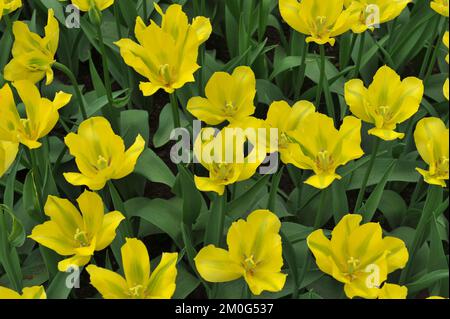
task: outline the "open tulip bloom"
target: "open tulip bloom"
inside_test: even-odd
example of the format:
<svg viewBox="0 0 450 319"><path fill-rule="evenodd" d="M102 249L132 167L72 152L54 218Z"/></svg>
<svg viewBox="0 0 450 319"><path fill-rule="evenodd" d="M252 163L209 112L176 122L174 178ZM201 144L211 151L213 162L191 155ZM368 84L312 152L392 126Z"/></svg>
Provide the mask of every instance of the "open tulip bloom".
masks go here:
<svg viewBox="0 0 450 319"><path fill-rule="evenodd" d="M379 69L374 77L372 84L366 89L362 80L357 79L351 80L345 84L345 100L353 114L365 122L374 124L374 128L370 129L368 133L387 141L404 138L405 134L401 133L395 131L398 124L402 123L409 119L416 114L419 109L424 93L424 86L422 81L415 77L409 77L402 80L396 72L387 66L384 66Z"/></svg>
<svg viewBox="0 0 450 319"><path fill-rule="evenodd" d="M145 147L145 141L139 134L134 143L127 151L122 138L114 133L109 122L104 117L93 117L81 123L78 130L78 134L71 133L66 136L65 142L71 153L74 157L80 173L65 173L64 177L70 183L77 186L84 185L88 187L92 190L101 190L109 180L124 178L133 172L138 159Z"/></svg>
<svg viewBox="0 0 450 319"><path fill-rule="evenodd" d="M432 0L430 4L431 8L442 16L449 17L449 0Z"/></svg>
<svg viewBox="0 0 450 319"><path fill-rule="evenodd" d="M48 21L45 30L45 36L41 37L37 34L30 31L26 23L19 21L14 22L13 27L13 31L15 39L12 50L13 59L7 64L4 70L4 78L9 81L28 80L34 83L38 82L46 76L46 85L52 84L54 76L52 66L55 61L55 55L58 48L59 38L59 25L54 15L53 9L48 9Z"/></svg>
<svg viewBox="0 0 450 319"><path fill-rule="evenodd" d="M92 265L87 266L87 272L89 273L91 284L99 291L103 298L108 299L170 299L174 294L176 287L175 281L177 274L177 270L176 266L178 259L178 253L163 253L160 261L157 267L151 272L149 255L146 247L139 239L127 239L121 250L122 260L125 277L109 270Z"/></svg>
<svg viewBox="0 0 450 319"><path fill-rule="evenodd" d="M41 224L36 226L29 237L40 244L54 251L63 256L72 256L63 260L58 263L58 269L63 272L74 267L81 267L89 263L95 251L99 251L104 249L109 246L116 236L116 230L120 223L125 218L120 212L116 211L105 214L103 200L95 193L85 191L77 200L80 211L68 200L52 196L49 196L44 208L45 214L51 219Z"/></svg>
<svg viewBox="0 0 450 319"><path fill-rule="evenodd" d="M348 298L360 297L372 299L379 297L381 284L386 281L388 274L405 266L409 256L408 252L403 241L393 237L382 237L382 227L377 223L368 223L360 226L362 215L345 215L332 231L331 240L326 237L322 230L315 231L307 237L307 244L315 257L318 268L344 284L344 291Z"/></svg>
<svg viewBox="0 0 450 319"><path fill-rule="evenodd" d="M259 295L264 291L276 292L282 290L285 284L286 279L286 275L281 272L283 265L281 236L279 234L281 223L277 216L271 212L266 210L258 210L250 214L246 220L240 220L232 224L228 232L227 239L228 250L227 250L210 245L201 249L195 259L195 264L200 275L206 280L210 282L226 282L244 278L250 289L254 295Z"/></svg>
<svg viewBox="0 0 450 319"><path fill-rule="evenodd" d="M418 122L414 135L415 143L421 157L429 166L428 171L417 167L417 171L424 177L425 182L435 185L446 187L446 183L445 181L449 179L449 130L439 118L425 118Z"/></svg>
<svg viewBox="0 0 450 319"><path fill-rule="evenodd" d="M165 14L155 1L155 7L162 17L162 23L159 27L153 20L148 27L139 16L136 21L135 34L139 44L129 39L122 39L115 43L120 48L120 52L125 62L141 75L148 79L148 82L140 82L140 89L144 96L150 96L156 93L159 89L163 89L168 93L172 93L189 82L195 82L194 74L200 67L197 62L199 48L210 36L212 29L209 19L202 17L195 17L190 25L187 16L180 5L170 5Z"/></svg>

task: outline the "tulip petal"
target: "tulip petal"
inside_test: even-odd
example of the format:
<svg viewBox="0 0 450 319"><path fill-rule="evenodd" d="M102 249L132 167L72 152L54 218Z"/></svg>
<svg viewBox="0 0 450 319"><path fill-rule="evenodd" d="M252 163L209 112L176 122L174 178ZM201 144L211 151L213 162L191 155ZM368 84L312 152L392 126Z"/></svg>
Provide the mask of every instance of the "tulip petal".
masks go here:
<svg viewBox="0 0 450 319"><path fill-rule="evenodd" d="M200 275L206 280L210 282L226 282L235 280L239 278L243 275L243 270L240 265L230 258L230 254L226 250L214 247L213 245L209 245L209 246L202 248L195 258L195 265Z"/></svg>
<svg viewBox="0 0 450 319"><path fill-rule="evenodd" d="M332 265L330 262L330 258L332 254L330 247L330 240L324 236L323 230L316 230L307 237L307 244L309 248L315 257L317 265L322 272L332 275Z"/></svg>
<svg viewBox="0 0 450 319"><path fill-rule="evenodd" d="M176 284L175 283L177 274L177 270L176 266L178 259L178 253L163 253L160 262L156 268L152 271L146 291L146 295L150 298L161 299L168 299L172 298L176 288Z"/></svg>
<svg viewBox="0 0 450 319"><path fill-rule="evenodd" d="M74 236L77 230L83 229L84 227L83 221L80 213L72 203L66 199L62 199L54 196L49 196L45 205L44 210L46 215L50 217L50 219L58 225L59 229L66 237L70 238Z"/></svg>
<svg viewBox="0 0 450 319"><path fill-rule="evenodd" d="M398 269L403 269L405 266L409 258L409 254L404 242L398 238L392 237L385 237L383 240L384 247L388 252L387 257L386 255L387 260L388 274Z"/></svg>
<svg viewBox="0 0 450 319"><path fill-rule="evenodd" d="M381 289L380 288L378 299L405 299L407 298L408 290L406 286L400 286L395 284L391 284L385 283Z"/></svg>
<svg viewBox="0 0 450 319"><path fill-rule="evenodd" d="M116 236L116 230L119 225L125 218L120 212L114 211L104 215L102 227L101 228L97 235L97 239L96 250L99 251L104 249L111 244Z"/></svg>
<svg viewBox="0 0 450 319"><path fill-rule="evenodd" d="M147 249L144 244L140 240L127 238L125 244L121 247L122 260L124 271L125 277L130 288L131 287L135 287L139 285L145 286L150 276L150 266L149 255Z"/></svg>
<svg viewBox="0 0 450 319"><path fill-rule="evenodd" d="M207 177L201 177L195 176L194 179L197 189L203 192L215 192L220 195L223 195L225 191L225 186L221 184L217 184L213 182L213 180Z"/></svg>
<svg viewBox="0 0 450 319"><path fill-rule="evenodd" d="M141 135L138 135L134 143L125 153L125 158L123 164L119 171L116 171L113 177L116 179L120 179L126 177L134 171L138 159L144 150L146 142Z"/></svg>
<svg viewBox="0 0 450 319"><path fill-rule="evenodd" d="M23 288L22 293L22 298L25 299L47 299L47 297L44 288L41 286L36 286L32 287L27 287Z"/></svg>
<svg viewBox="0 0 450 319"><path fill-rule="evenodd" d="M107 182L105 178L101 176L97 176L93 178L89 177L86 177L86 176L79 173L64 173L63 175L67 182L75 186L86 186L90 189L94 191L96 191L100 190L104 188Z"/></svg>
<svg viewBox="0 0 450 319"><path fill-rule="evenodd" d="M0 141L0 178L2 177L13 163L15 161L19 148L19 144L17 143L12 142Z"/></svg>
<svg viewBox="0 0 450 319"><path fill-rule="evenodd" d="M11 300L22 299L22 296L15 291L11 289L4 287L0 287L0 299L7 300Z"/></svg>
<svg viewBox="0 0 450 319"><path fill-rule="evenodd" d="M220 109L216 108L215 105L210 103L208 99L203 98L199 97L192 97L188 103L187 110L198 119L204 122L209 125L217 125L223 122L225 116Z"/></svg>
<svg viewBox="0 0 450 319"><path fill-rule="evenodd" d="M98 290L104 299L125 299L130 298L129 291L126 280L119 275L109 270L92 265L89 265L86 269L90 276L90 281L93 286Z"/></svg>
<svg viewBox="0 0 450 319"><path fill-rule="evenodd" d="M79 255L75 255L71 257L63 260L58 263L58 270L62 272L66 272L71 270L74 268L76 269L84 266L89 263L90 259L91 259L91 255L83 256Z"/></svg>
<svg viewBox="0 0 450 319"><path fill-rule="evenodd" d="M253 295L259 296L263 291L275 292L279 292L284 288L287 276L287 275L280 272L268 272L256 270L252 276L248 275L245 276L245 279Z"/></svg>
<svg viewBox="0 0 450 319"><path fill-rule="evenodd" d="M62 256L66 256L74 254L77 244L73 238L66 237L62 232L57 224L53 221L48 221L44 223L36 226L35 226L32 233L29 237L42 245L55 251Z"/></svg>

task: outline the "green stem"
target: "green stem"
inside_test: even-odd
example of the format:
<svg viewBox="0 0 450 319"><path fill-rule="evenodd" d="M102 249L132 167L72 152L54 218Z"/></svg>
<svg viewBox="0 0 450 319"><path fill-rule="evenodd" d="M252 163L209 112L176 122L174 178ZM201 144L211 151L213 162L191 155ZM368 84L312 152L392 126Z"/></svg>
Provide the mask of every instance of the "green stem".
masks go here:
<svg viewBox="0 0 450 319"><path fill-rule="evenodd" d="M354 50L354 49L356 42L357 37L356 34L352 33L352 37L350 45L350 48L348 52L347 51L347 55L345 58L344 64L342 65L341 70L344 70L348 65L351 59L352 53Z"/></svg>
<svg viewBox="0 0 450 319"><path fill-rule="evenodd" d="M106 48L104 42L103 34L100 23L96 25L98 34L100 51L102 58L103 75L105 83L105 87L107 95L108 103L109 111L108 109L109 114L112 118L113 126L117 131L119 127L117 116L114 107L114 103L112 93L112 87L107 55L106 54Z"/></svg>
<svg viewBox="0 0 450 319"><path fill-rule="evenodd" d="M326 201L327 189L323 189L325 190L321 190L319 202L319 207L316 216L314 224L314 229L319 229L321 225L326 205L327 206L325 202Z"/></svg>
<svg viewBox="0 0 450 319"><path fill-rule="evenodd" d="M174 128L178 128L181 127L181 124L179 111L177 99L175 91L174 93L170 94L170 100L172 111L172 116L173 120Z"/></svg>
<svg viewBox="0 0 450 319"><path fill-rule="evenodd" d="M295 99L296 101L300 98L302 90L304 84L306 67L306 58L308 51L309 47L309 43L305 41L304 41L302 50L301 55L301 64L299 70L299 74L298 78L299 80L296 91L295 92Z"/></svg>
<svg viewBox="0 0 450 319"><path fill-rule="evenodd" d="M12 40L13 39L14 39L13 29L12 27L12 23L10 18L8 14L4 15L3 17L5 21L6 26L6 30L10 35Z"/></svg>
<svg viewBox="0 0 450 319"><path fill-rule="evenodd" d="M42 196L42 191L41 193L42 188L41 186L42 181L40 176L39 167L36 156L35 152L37 152L37 150L30 150L30 156L32 167L32 176L34 191L35 191L39 207L40 212L40 216L43 216L44 212L44 202Z"/></svg>
<svg viewBox="0 0 450 319"><path fill-rule="evenodd" d="M358 213L361 207L362 203L365 193L368 181L371 173L374 166L375 161L381 143L380 139L376 137L375 143L373 149L369 163L363 179L362 185L358 195L354 211L354 213Z"/></svg>
<svg viewBox="0 0 450 319"><path fill-rule="evenodd" d="M425 75L425 73L429 64L429 60L432 52L433 50L433 41L430 41L430 42L427 48L426 53L423 59L423 61L419 74L419 78L423 79ZM433 35L437 34L440 22L440 18L439 20L438 18L434 26L433 30L431 34Z"/></svg>
<svg viewBox="0 0 450 319"><path fill-rule="evenodd" d="M360 72L362 60L362 57L364 53L365 41L366 36L366 32L363 32L360 36L360 42L358 54L356 64L356 66L354 70L354 74L353 76L354 78L358 77L358 76Z"/></svg>
<svg viewBox="0 0 450 319"><path fill-rule="evenodd" d="M276 208L276 199L280 182L284 171L284 167L282 167L272 178L272 182L270 190L269 198L268 203L268 210L272 212L275 212Z"/></svg>
<svg viewBox="0 0 450 319"><path fill-rule="evenodd" d="M443 187L438 186L434 185L430 185L428 190L427 197L423 211L420 217L414 237L412 245L409 250L409 260L401 274L400 279L400 284L405 284L409 278L411 269L412 262L416 260L416 256L418 252L425 240L425 234L430 221L436 208L441 204L442 200Z"/></svg>
<svg viewBox="0 0 450 319"><path fill-rule="evenodd" d="M56 61L53 65L56 69L64 73L69 79L70 80L75 91L76 96L78 101L79 107L83 120L86 120L88 117L85 106L83 97L74 74L71 70L64 65Z"/></svg>
<svg viewBox="0 0 450 319"><path fill-rule="evenodd" d="M126 217L126 213L125 206L121 198L120 194L114 184L110 179L107 183L112 201L113 201L114 209L119 211L120 212ZM120 226L124 225L123 228L123 235L130 237L133 236L133 230L129 220L126 218Z"/></svg>
<svg viewBox="0 0 450 319"><path fill-rule="evenodd" d="M446 31L446 25L448 24L444 24L444 26L441 31L437 40L436 46L434 48L433 54L430 61L427 73L423 79L423 82L426 83L428 79L431 75L433 71L433 69L437 59L437 55L439 51L442 41L443 38ZM441 19L438 24L439 26L441 23L441 21L445 20L445 17L441 17Z"/></svg>
<svg viewBox="0 0 450 319"><path fill-rule="evenodd" d="M143 19L145 23L147 23L148 15L148 11L147 0L143 0L143 17L144 15Z"/></svg>
<svg viewBox="0 0 450 319"><path fill-rule="evenodd" d="M320 105L322 92L323 88L323 84L325 77L325 50L324 45L319 45L320 51L320 75L316 96L316 98L315 105L318 109Z"/></svg>

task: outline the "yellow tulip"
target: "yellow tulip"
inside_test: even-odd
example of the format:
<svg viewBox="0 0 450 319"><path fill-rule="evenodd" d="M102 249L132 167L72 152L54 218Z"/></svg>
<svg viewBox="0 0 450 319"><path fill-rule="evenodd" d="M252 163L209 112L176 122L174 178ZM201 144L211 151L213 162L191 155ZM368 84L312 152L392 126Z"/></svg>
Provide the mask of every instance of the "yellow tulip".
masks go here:
<svg viewBox="0 0 450 319"><path fill-rule="evenodd" d="M365 122L374 124L375 128L371 129L368 133L388 141L404 138L405 134L396 132L395 130L398 124L403 123L418 112L424 93L424 86L422 81L415 77L410 77L406 78L402 81L397 73L387 66L383 66L377 72L371 85L367 88L364 87L364 83L358 79L351 80L345 84L345 100L353 114Z"/></svg>
<svg viewBox="0 0 450 319"><path fill-rule="evenodd" d="M160 89L164 89L168 93L172 93L189 82L194 82L194 73L200 68L197 62L199 48L210 36L212 29L209 19L202 17L195 17L190 25L187 16L180 5L170 5L165 14L158 5L154 3L156 10L162 15L162 26L158 26L153 20L148 27L138 16L135 28L135 35L139 44L129 39L122 39L114 43L120 48L120 52L126 64L134 68L136 72L147 78L149 82L140 82L140 89L145 97L152 95Z"/></svg>
<svg viewBox="0 0 450 319"><path fill-rule="evenodd" d="M59 26L58 22L55 18L53 9L49 9L47 26L45 28L45 35L42 39L37 33L32 33L24 22L18 21L14 22L13 27L13 31L15 38L12 50L13 59L7 64L4 70L4 78L9 81L29 80L35 83L41 81L46 75L46 85L52 83L54 76L52 66L55 62L54 57L58 47L59 39Z"/></svg>
<svg viewBox="0 0 450 319"><path fill-rule="evenodd" d="M125 278L118 274L110 270L98 267L90 264L86 269L90 276L91 283L100 293L104 299L170 299L176 290L176 286L175 282L177 274L176 266L178 258L178 253L163 253L159 265L151 272L150 265L149 255L146 247L139 239L127 239L121 250L122 260Z"/></svg>
<svg viewBox="0 0 450 319"><path fill-rule="evenodd" d="M363 156L364 152L361 148L361 121L353 116L346 116L339 131L335 128L333 120L329 117L320 113L312 113L303 119L299 128L289 134L291 140L297 143L290 146L290 163L301 169L311 170L315 173L305 183L319 189L324 189L331 185L334 180L342 178L335 172L338 167Z"/></svg>
<svg viewBox="0 0 450 319"><path fill-rule="evenodd" d="M16 10L22 6L22 0L0 0L0 21L3 15L6 15Z"/></svg>
<svg viewBox="0 0 450 319"><path fill-rule="evenodd" d="M215 72L207 84L205 90L206 98L198 97L194 97L189 100L187 107L188 111L194 115L198 119L210 125L217 125L226 121L230 123L242 120L249 116L253 115L255 111L254 100L256 93L256 81L254 73L249 67L242 66L236 68L232 75L225 72Z"/></svg>
<svg viewBox="0 0 450 319"><path fill-rule="evenodd" d="M394 0L396 1L388 0L345 0L345 7L353 6L358 12L359 18L356 23L352 27L352 31L355 33L360 33L364 32L368 29L373 30L375 25L381 24L393 20L398 17L405 8L412 0Z"/></svg>
<svg viewBox="0 0 450 319"><path fill-rule="evenodd" d="M444 83L443 89L443 93L446 99L449 100L449 80L448 77Z"/></svg>
<svg viewBox="0 0 450 319"><path fill-rule="evenodd" d="M257 210L250 214L246 220L240 220L233 223L228 232L227 239L228 250L223 249L210 245L201 249L195 259L195 264L199 273L206 281L218 283L232 281L243 277L254 295L260 295L263 291L276 292L281 291L284 287L287 275L280 272L283 266L282 249L282 242L279 234L281 223L277 216L267 210Z"/></svg>
<svg viewBox="0 0 450 319"><path fill-rule="evenodd" d="M381 289L379 291L378 299L405 299L407 298L408 290L406 286L400 286L395 284L391 284L385 283Z"/></svg>
<svg viewBox="0 0 450 319"><path fill-rule="evenodd" d="M24 104L27 116L25 119L21 119L15 103L12 91L9 85L6 83L0 91L0 140L24 144L30 149L35 149L41 146L39 140L49 134L56 124L59 118L58 110L70 102L72 95L62 92L57 93L53 101L41 97L39 91L33 83L26 80L18 81L13 84L17 91L19 96Z"/></svg>
<svg viewBox="0 0 450 319"><path fill-rule="evenodd" d="M18 152L19 145L18 143L2 141L0 139L0 178L2 177L12 164L14 161Z"/></svg>
<svg viewBox="0 0 450 319"><path fill-rule="evenodd" d="M85 265L89 262L95 251L100 251L109 246L116 236L116 230L120 223L125 218L120 212L116 211L104 214L104 205L100 196L93 192L85 191L77 200L81 213L70 201L52 196L49 196L44 208L45 214L51 219L42 224L35 226L29 238L50 249L63 256L72 256L63 260L58 263L58 269L63 272L75 266L80 267Z"/></svg>
<svg viewBox="0 0 450 319"><path fill-rule="evenodd" d="M358 12L353 5L344 10L344 0L322 1L324 0L303 0L300 2L297 0L279 0L279 4L280 12L283 18L292 28L301 33L307 35L306 42L314 42L320 45L328 43L333 46L336 43L334 37L338 36L348 31L356 23L359 18Z"/></svg>
<svg viewBox="0 0 450 319"><path fill-rule="evenodd" d="M225 186L249 179L255 174L257 169L262 163L266 157L266 148L256 145L246 158L244 155L244 145L247 141L247 137L241 128L227 127L214 137L215 130L212 128L207 128L202 130L197 139L194 146L194 152L196 157L200 162L209 172L209 177L203 177L195 176L195 182L196 186L200 191L207 192L215 192L221 195L225 194Z"/></svg>
<svg viewBox="0 0 450 319"><path fill-rule="evenodd" d="M36 286L23 288L22 293L23 294L20 294L13 290L3 287L0 286L0 299L47 299L47 297L44 288L41 286Z"/></svg>
<svg viewBox="0 0 450 319"><path fill-rule="evenodd" d="M447 299L449 298L445 298L440 296L431 296L425 299Z"/></svg>
<svg viewBox="0 0 450 319"><path fill-rule="evenodd" d="M94 8L100 11L102 11L113 5L114 1L115 0L72 0L72 4L78 7L80 11L84 11L86 12Z"/></svg>
<svg viewBox="0 0 450 319"><path fill-rule="evenodd" d="M277 137L278 150L281 156L282 163L295 165L296 161L295 155L296 149L300 146L289 136L295 131L299 129L304 122L304 119L316 111L315 106L311 103L307 101L300 101L296 103L291 107L286 101L279 101L271 104L267 114L266 122L270 128L278 129L278 139Z"/></svg>
<svg viewBox="0 0 450 319"><path fill-rule="evenodd" d="M424 178L427 183L444 187L446 187L445 180L449 180L449 130L441 119L437 118L427 118L420 120L414 133L415 143L418 151L422 158L429 166L429 171L418 168L416 169Z"/></svg>
<svg viewBox="0 0 450 319"><path fill-rule="evenodd" d="M307 245L315 256L317 265L321 271L344 283L344 290L348 298L359 297L374 299L379 296L379 285L386 281L388 274L405 266L409 257L405 244L402 240L392 237L382 237L382 227L377 223L368 223L361 226L362 216L349 214L343 217L332 232L330 241L324 234L322 230L316 230L307 237Z"/></svg>
<svg viewBox="0 0 450 319"><path fill-rule="evenodd" d="M441 15L447 17L449 17L449 0L432 0L430 4L432 9Z"/></svg>
<svg viewBox="0 0 450 319"><path fill-rule="evenodd" d="M93 117L81 123L78 129L78 134L70 133L65 138L65 142L81 173L65 173L63 177L71 184L77 186L85 185L92 190L101 190L110 179L121 179L127 176L133 172L138 159L145 147L145 141L139 134L133 144L126 152L123 139L114 133L109 122L104 117Z"/></svg>

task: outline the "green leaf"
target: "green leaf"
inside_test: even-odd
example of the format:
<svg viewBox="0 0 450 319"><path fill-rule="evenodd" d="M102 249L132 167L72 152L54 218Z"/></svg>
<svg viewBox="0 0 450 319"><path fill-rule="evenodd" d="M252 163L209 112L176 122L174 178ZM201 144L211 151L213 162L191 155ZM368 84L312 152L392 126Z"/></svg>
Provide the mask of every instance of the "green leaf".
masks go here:
<svg viewBox="0 0 450 319"><path fill-rule="evenodd" d="M152 182L164 184L170 187L173 187L175 183L175 177L172 172L160 157L151 150L152 149L146 148L139 158L135 168L135 173L139 174L147 179Z"/></svg>
<svg viewBox="0 0 450 319"><path fill-rule="evenodd" d="M406 285L408 288L408 293L412 295L416 294L422 290L427 288L431 286L438 281L446 279L448 280L449 276L449 270L447 269L440 269L442 270L437 270L426 274L422 276L422 277L415 281Z"/></svg>

